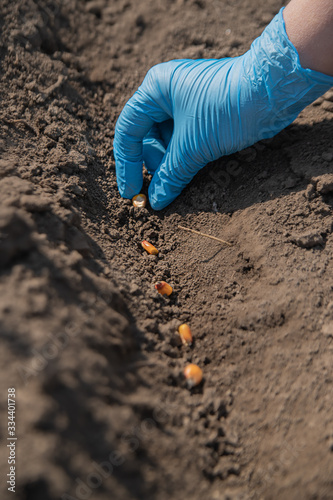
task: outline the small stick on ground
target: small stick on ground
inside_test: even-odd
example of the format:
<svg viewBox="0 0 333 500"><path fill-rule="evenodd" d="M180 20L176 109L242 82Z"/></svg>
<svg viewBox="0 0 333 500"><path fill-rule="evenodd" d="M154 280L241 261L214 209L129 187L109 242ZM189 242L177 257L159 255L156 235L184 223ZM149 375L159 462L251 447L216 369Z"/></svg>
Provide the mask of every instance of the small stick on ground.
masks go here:
<svg viewBox="0 0 333 500"><path fill-rule="evenodd" d="M184 227L179 225L178 228L183 230L187 231L212 239L225 244L231 247L232 246L233 246L232 244L226 241L216 237L197 231L193 229Z"/></svg>

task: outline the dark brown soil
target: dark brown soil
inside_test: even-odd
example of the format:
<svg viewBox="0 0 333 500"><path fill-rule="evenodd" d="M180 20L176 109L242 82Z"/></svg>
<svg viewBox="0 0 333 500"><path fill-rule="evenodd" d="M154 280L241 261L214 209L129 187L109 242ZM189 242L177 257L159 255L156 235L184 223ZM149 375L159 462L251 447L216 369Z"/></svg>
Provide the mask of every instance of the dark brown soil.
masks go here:
<svg viewBox="0 0 333 500"><path fill-rule="evenodd" d="M166 59L234 56L243 52L285 2L273 0L141 0L137 2L125 0L2 0L0 8L1 109L0 120L0 323L2 342L0 358L2 499L190 500L333 500L332 358L333 354L333 91L304 110L294 124L274 138L207 166L173 204L161 212L133 208L130 201L120 199L116 186L112 142L116 118L151 66ZM16 388L16 494L8 492L7 388ZM198 363L204 372L203 384L189 391L181 373L188 362ZM190 324L196 341L191 348L180 345L176 327L185 321ZM232 248L177 228L180 224L233 242ZM169 281L175 292L167 299L153 289L157 280ZM148 255L139 245L145 238L160 249L159 257Z"/></svg>

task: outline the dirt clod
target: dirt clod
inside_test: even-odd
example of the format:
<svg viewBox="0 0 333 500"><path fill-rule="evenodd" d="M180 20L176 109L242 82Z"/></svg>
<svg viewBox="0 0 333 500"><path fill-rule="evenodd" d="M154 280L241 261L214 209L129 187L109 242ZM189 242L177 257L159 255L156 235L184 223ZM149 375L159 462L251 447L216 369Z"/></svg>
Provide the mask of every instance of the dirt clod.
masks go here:
<svg viewBox="0 0 333 500"><path fill-rule="evenodd" d="M310 232L299 236L295 236L291 238L291 241L302 248L312 248L316 246L323 246L324 244L324 240L321 234L314 232Z"/></svg>
<svg viewBox="0 0 333 500"><path fill-rule="evenodd" d="M321 194L325 194L332 193L333 191L333 174L326 174L322 176L319 176L321 177L315 179L317 182L316 187L317 191Z"/></svg>

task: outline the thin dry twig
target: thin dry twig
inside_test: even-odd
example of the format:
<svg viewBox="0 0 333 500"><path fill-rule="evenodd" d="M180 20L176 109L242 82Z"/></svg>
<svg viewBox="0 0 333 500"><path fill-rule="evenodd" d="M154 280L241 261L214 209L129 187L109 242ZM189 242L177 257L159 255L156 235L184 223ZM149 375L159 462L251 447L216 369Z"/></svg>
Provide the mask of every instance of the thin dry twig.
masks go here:
<svg viewBox="0 0 333 500"><path fill-rule="evenodd" d="M178 228L183 230L191 232L202 236L207 237L216 241L220 242L229 246L233 246L231 243L219 238L197 231L193 229L184 227L179 225Z"/></svg>

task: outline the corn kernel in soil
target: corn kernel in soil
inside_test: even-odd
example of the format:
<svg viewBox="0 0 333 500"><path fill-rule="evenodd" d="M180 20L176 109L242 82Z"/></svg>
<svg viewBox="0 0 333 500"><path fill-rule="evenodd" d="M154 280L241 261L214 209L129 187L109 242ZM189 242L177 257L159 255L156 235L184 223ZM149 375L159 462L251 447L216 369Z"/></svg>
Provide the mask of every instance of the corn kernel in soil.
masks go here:
<svg viewBox="0 0 333 500"><path fill-rule="evenodd" d="M202 381L203 375L201 368L198 365L194 364L190 364L185 367L184 371L184 375L187 381L187 384L189 388L191 388L197 385Z"/></svg>
<svg viewBox="0 0 333 500"><path fill-rule="evenodd" d="M156 255L158 254L158 251L152 244L145 240L143 240L141 244L142 246L149 254Z"/></svg>
<svg viewBox="0 0 333 500"><path fill-rule="evenodd" d="M134 207L138 207L141 208L146 206L147 201L147 197L143 194L139 193L141 194L135 195L132 199L132 203Z"/></svg>
<svg viewBox="0 0 333 500"><path fill-rule="evenodd" d="M170 285L163 281L162 281L155 284L155 289L162 295L167 295L169 296L173 291L172 287Z"/></svg>
<svg viewBox="0 0 333 500"><path fill-rule="evenodd" d="M190 328L187 324L183 324L179 326L178 330L182 343L185 345L191 346L192 345L193 339L192 334Z"/></svg>

